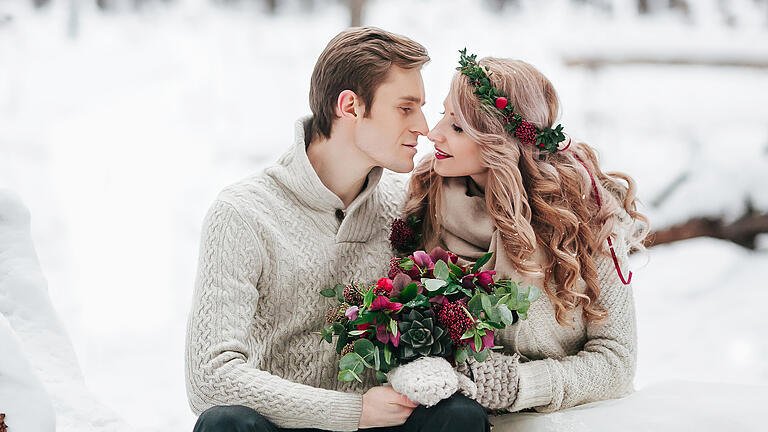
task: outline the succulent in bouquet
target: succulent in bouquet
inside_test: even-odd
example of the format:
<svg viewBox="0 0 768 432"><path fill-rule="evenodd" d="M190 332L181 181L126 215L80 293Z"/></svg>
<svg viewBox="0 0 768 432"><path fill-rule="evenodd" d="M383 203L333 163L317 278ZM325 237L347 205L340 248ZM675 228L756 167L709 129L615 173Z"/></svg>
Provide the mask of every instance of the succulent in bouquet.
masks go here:
<svg viewBox="0 0 768 432"><path fill-rule="evenodd" d="M431 252L417 251L405 258L392 258L387 276L370 285L355 283L322 290L321 294L336 301L326 314L327 325L320 333L322 339L333 344L340 355L338 380L343 381L362 380L361 375L366 369L373 369L380 384L387 381L386 373L396 367L421 357L434 356L446 358L453 363L462 362L470 356L484 362L494 345L494 332L511 325L518 319L526 319L529 305L539 297L539 289L534 286L523 288L518 283L508 280L495 280L495 272L481 270L493 253L484 254L473 266L459 266L457 256L437 247Z"/></svg>

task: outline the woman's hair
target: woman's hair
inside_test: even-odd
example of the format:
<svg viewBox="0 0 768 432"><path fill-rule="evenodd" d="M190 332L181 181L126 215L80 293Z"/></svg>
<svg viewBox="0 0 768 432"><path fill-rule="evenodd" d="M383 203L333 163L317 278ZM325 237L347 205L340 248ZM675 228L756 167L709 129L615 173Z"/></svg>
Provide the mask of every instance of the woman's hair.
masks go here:
<svg viewBox="0 0 768 432"><path fill-rule="evenodd" d="M554 305L557 321L565 326L571 311L583 305L583 317L588 320L601 320L606 311L597 304L600 288L595 260L601 254L609 255L607 240L610 235L626 229L630 250L643 249L642 243L649 230L648 219L637 211L634 180L622 173L605 173L600 170L594 150L585 143L574 141L567 150L552 154L533 145L523 144L504 129L503 119L494 108L481 103L467 77L458 72L451 81L450 98L457 121L467 135L479 143L482 163L489 170L485 191L486 207L501 235L509 259L523 275L539 275L543 264L545 290ZM559 111L559 101L553 85L544 75L528 63L517 60L490 58L480 59L479 64L489 69L491 84L506 94L509 102L524 119L540 128L553 126ZM418 165L411 178L405 209L405 217L416 216L421 222L423 247L430 248L439 245L442 229L439 201L444 181L434 170L434 158L428 156ZM544 263L532 263L526 260L538 245L547 257ZM631 216L625 226L613 215L621 208ZM594 177L601 204L595 199L590 173ZM587 284L583 293L576 287L579 276ZM547 287L552 280L556 288L554 292Z"/></svg>

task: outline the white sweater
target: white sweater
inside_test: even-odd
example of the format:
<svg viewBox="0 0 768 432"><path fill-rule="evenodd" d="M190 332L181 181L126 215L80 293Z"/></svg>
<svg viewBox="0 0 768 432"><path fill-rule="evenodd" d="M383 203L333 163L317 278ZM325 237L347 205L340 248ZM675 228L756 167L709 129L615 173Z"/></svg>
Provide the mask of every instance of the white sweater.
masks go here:
<svg viewBox="0 0 768 432"><path fill-rule="evenodd" d="M341 200L321 183L306 155L305 131L307 118L297 122L295 144L273 167L224 189L212 205L204 222L193 302L188 322L185 363L187 389L190 406L196 414L216 405L240 404L253 408L280 427L353 431L358 429L362 406L362 393L377 384L372 374L364 374L365 383L340 383L337 379L339 357L334 346L321 340L318 332L325 324L324 313L335 302L320 295L319 290L350 281L371 282L387 274L389 260L393 255L388 240L389 227L403 201L406 188L400 177L376 167L368 176L367 186L345 210Z"/></svg>

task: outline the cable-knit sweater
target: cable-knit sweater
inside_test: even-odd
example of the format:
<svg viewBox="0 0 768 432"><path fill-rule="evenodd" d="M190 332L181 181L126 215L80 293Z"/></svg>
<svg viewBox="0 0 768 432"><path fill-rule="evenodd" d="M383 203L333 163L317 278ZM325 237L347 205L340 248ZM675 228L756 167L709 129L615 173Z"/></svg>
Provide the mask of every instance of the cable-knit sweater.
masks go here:
<svg viewBox="0 0 768 432"><path fill-rule="evenodd" d="M188 321L185 362L186 381L189 404L196 415L215 405L241 404L252 408L282 428L317 428L340 431L357 431L362 408L362 393L377 384L372 374L364 374L364 383L342 383L337 380L339 358L333 346L320 340L319 331L325 325L324 314L334 301L318 294L321 289L350 281L370 282L386 274L389 260L393 254L387 239L390 222L396 217L405 193L405 185L401 177L375 167L368 175L366 185L357 198L345 209L341 199L324 186L307 159L305 133L309 118L297 122L295 143L276 165L224 189L212 205L204 221L193 303Z"/></svg>
<svg viewBox="0 0 768 432"><path fill-rule="evenodd" d="M557 322L553 305L546 293L530 305L527 318L494 333L495 345L505 347L477 367L474 379L485 391L480 400L488 408L515 411L531 408L543 412L550 412L589 402L619 397L631 392L636 365L636 317L631 286L622 283L610 256L599 255L595 261L600 293L596 303L606 309L605 320L585 322L581 306L572 311L572 327L562 326ZM442 214L444 232L441 240L446 248L472 262L488 250L497 252L483 268L497 270L497 277L543 286L517 273L501 247L500 236L486 210L485 199L463 177L445 180ZM613 240L621 268L627 272L628 243L624 237L631 220L626 212L620 210L614 215L621 223ZM579 278L578 287L583 291L586 284ZM550 290L556 289L552 282Z"/></svg>

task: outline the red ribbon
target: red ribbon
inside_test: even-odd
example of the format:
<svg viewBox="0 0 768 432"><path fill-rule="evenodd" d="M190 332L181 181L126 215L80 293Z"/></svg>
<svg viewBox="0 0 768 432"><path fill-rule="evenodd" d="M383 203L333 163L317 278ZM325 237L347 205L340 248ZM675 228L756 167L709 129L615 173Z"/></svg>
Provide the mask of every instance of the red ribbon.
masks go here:
<svg viewBox="0 0 768 432"><path fill-rule="evenodd" d="M628 285L631 281L632 277L632 273L630 270L626 279L625 279L622 272L615 252L612 243L610 236L607 240L608 240L609 247L615 267L615 268L620 279L624 285ZM591 173L584 162L574 153L574 157L580 162L587 172L590 178L594 193L599 210L602 206L596 183Z"/></svg>

